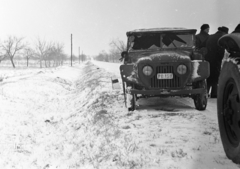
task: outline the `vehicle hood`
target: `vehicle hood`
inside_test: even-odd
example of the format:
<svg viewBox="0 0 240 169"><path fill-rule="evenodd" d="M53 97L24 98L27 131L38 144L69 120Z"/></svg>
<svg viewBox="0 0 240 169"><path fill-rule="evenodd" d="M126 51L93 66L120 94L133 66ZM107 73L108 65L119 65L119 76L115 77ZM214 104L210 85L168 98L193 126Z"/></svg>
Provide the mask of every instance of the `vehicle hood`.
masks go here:
<svg viewBox="0 0 240 169"><path fill-rule="evenodd" d="M189 51L161 51L157 52L147 52L139 54L140 53L136 54L138 53L133 54L132 58L135 59L136 62L141 62L145 60L151 61L156 62L154 61L159 62L159 61L164 62L173 62L186 61L190 61L191 59L190 54L191 56L191 52Z"/></svg>

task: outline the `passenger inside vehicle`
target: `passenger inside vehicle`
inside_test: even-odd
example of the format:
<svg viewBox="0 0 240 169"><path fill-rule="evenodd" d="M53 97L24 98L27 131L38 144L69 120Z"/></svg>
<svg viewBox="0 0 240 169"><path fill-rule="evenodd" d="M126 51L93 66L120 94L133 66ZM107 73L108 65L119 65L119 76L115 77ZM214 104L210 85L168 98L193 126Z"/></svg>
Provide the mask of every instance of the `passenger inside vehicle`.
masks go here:
<svg viewBox="0 0 240 169"><path fill-rule="evenodd" d="M130 49L131 50L145 50L150 49L169 48L188 47L192 47L193 45L193 35L189 34L178 35L176 34L168 33L166 34L153 34L137 35L133 35L129 37Z"/></svg>
<svg viewBox="0 0 240 169"><path fill-rule="evenodd" d="M152 46L155 45L156 47L160 47L160 35L152 34L148 35L140 36L134 36L134 45L132 47L133 50L141 50L148 49Z"/></svg>

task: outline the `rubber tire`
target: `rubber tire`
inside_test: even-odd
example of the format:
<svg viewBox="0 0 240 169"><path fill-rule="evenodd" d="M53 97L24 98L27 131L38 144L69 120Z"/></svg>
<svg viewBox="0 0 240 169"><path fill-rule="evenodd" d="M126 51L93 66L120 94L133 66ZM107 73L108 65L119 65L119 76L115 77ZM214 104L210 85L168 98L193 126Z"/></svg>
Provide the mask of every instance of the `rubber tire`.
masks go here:
<svg viewBox="0 0 240 169"><path fill-rule="evenodd" d="M195 95L193 98L195 107L197 110L202 111L206 109L208 100L207 89L207 85L206 80L202 80L204 81L195 82L194 87L195 88L205 88L205 93Z"/></svg>
<svg viewBox="0 0 240 169"><path fill-rule="evenodd" d="M226 128L226 115L225 117L223 111L225 107L226 105L227 107L226 100L226 95L224 96L225 91L227 91L226 88L228 83L234 81L237 90L238 96L236 97L239 97L240 91L240 75L238 65L235 64L230 61L229 62L225 62L222 68L219 79L218 94L217 103L217 107L218 121L220 134L223 146L225 152L227 157L233 161L235 163L240 164L240 145L239 141L237 146L232 144L228 136L230 133L228 128Z"/></svg>

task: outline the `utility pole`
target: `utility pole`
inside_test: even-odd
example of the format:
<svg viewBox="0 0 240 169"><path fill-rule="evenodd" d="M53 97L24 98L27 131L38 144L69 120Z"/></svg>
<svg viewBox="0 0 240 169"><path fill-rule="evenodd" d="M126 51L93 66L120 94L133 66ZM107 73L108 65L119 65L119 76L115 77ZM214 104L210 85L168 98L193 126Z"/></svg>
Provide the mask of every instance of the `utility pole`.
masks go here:
<svg viewBox="0 0 240 169"><path fill-rule="evenodd" d="M72 33L71 35L71 67L72 65Z"/></svg>
<svg viewBox="0 0 240 169"><path fill-rule="evenodd" d="M83 50L82 52L82 63L83 61Z"/></svg>
<svg viewBox="0 0 240 169"><path fill-rule="evenodd" d="M79 65L80 63L80 46L79 48Z"/></svg>

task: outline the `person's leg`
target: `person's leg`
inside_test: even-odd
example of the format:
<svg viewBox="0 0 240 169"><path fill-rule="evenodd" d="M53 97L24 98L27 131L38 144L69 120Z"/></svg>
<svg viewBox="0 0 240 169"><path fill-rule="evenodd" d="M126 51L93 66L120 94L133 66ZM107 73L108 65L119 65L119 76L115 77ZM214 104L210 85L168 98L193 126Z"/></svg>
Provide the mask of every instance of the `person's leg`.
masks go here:
<svg viewBox="0 0 240 169"><path fill-rule="evenodd" d="M217 98L217 84L218 86L217 82L216 82L212 84L211 97L212 98Z"/></svg>
<svg viewBox="0 0 240 169"><path fill-rule="evenodd" d="M221 67L219 66L221 65L217 66L214 72L214 75L212 81L213 79L212 84L211 98L217 98L218 83L218 79L220 74L220 68L217 67Z"/></svg>

